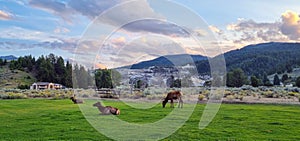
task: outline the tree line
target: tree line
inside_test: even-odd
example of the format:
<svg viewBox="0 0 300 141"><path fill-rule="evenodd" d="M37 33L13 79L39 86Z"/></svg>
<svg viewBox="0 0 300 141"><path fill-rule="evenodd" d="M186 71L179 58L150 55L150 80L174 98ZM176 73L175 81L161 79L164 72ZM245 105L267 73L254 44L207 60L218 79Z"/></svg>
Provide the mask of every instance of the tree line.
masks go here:
<svg viewBox="0 0 300 141"><path fill-rule="evenodd" d="M17 70L25 71L34 75L36 79L36 80L42 82L51 82L58 83L70 88L73 86L72 81L72 65L68 60L65 64L65 62L63 58L59 56L55 56L54 54L50 54L47 56L41 56L37 59L34 57L30 55L22 57L20 57L16 60L12 60L9 64L9 68L12 70L19 69Z"/></svg>
<svg viewBox="0 0 300 141"><path fill-rule="evenodd" d="M69 61L65 61L61 56L56 56L52 53L46 56L41 56L37 59L31 55L20 57L16 60L9 61L9 68L12 70L18 70L25 71L29 73L33 74L37 81L42 82L49 82L58 83L63 85L68 88L92 88L96 86L98 88L112 88L116 85L120 85L121 75L117 71L109 69L102 69L90 70L81 65L75 64L72 65ZM0 60L0 65L4 65L8 62Z"/></svg>
<svg viewBox="0 0 300 141"><path fill-rule="evenodd" d="M295 82L294 84L299 87L300 87L300 77L296 78L296 80L294 80L286 74L283 74L281 78L279 78L278 74L275 74L272 83L268 78L266 73L263 73L262 77L253 75L249 78L242 69L238 68L236 68L227 73L226 85L229 87L240 87L244 85L252 85L253 87L264 86L278 86L282 84L284 85Z"/></svg>

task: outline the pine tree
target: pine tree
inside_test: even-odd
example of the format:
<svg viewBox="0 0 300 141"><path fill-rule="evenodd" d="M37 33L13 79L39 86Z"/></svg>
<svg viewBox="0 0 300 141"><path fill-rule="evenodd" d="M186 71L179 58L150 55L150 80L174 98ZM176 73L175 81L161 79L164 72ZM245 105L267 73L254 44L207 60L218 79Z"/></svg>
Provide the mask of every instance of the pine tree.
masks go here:
<svg viewBox="0 0 300 141"><path fill-rule="evenodd" d="M296 86L299 87L300 87L300 78L299 76L296 80Z"/></svg>
<svg viewBox="0 0 300 141"><path fill-rule="evenodd" d="M286 74L284 74L281 79L282 83L284 83L285 84L288 79L288 75Z"/></svg>
<svg viewBox="0 0 300 141"><path fill-rule="evenodd" d="M64 82L62 84L69 88L72 88L73 87L72 78L72 66L69 62L68 60L66 63L66 68L65 66L66 69L64 77L65 77Z"/></svg>
<svg viewBox="0 0 300 141"><path fill-rule="evenodd" d="M273 84L276 85L280 85L280 80L277 74L274 76Z"/></svg>

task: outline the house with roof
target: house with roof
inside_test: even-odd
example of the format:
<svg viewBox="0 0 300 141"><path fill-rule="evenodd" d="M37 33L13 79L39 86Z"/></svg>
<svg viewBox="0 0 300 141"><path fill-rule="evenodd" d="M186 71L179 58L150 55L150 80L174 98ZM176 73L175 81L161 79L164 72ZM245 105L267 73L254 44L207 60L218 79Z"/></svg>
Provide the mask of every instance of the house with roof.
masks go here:
<svg viewBox="0 0 300 141"><path fill-rule="evenodd" d="M62 89L63 87L63 85L55 83L47 82L36 82L34 83L30 86L30 89L35 90L52 89Z"/></svg>

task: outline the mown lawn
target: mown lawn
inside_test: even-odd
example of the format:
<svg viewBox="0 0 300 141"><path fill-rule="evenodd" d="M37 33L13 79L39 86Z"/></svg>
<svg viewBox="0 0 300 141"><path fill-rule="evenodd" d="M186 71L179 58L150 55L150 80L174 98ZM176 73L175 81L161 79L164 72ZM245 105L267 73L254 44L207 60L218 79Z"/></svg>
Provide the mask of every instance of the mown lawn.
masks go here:
<svg viewBox="0 0 300 141"><path fill-rule="evenodd" d="M222 104L221 108L216 116L209 126L202 130L198 129L199 120L205 105L199 104L190 118L182 127L173 134L162 140L300 140L300 136L299 132L300 126L300 106L290 105L264 105L260 104L254 105L232 104ZM20 100L0 100L0 140L111 140L92 127L83 115L78 106L74 104L69 100L26 99ZM108 105L113 105L121 108L121 115L117 118L133 123L151 123L165 117L172 109L168 108L162 109L160 104L150 109L135 109L121 102L113 101L104 101ZM99 117L97 109L91 105L94 101L84 103L90 107L91 114L95 114L93 118Z"/></svg>

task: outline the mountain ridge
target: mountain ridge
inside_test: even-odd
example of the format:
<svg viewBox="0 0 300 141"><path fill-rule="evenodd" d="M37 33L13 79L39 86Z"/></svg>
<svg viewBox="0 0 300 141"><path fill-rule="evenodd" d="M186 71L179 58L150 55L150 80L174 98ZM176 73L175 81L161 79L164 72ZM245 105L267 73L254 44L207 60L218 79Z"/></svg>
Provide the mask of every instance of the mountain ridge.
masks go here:
<svg viewBox="0 0 300 141"><path fill-rule="evenodd" d="M174 66L183 65L196 62L197 61L206 60L208 57L200 55L184 54L176 54L174 55L169 55L161 56L151 60L143 61L135 64L129 65L131 66L126 66L127 68L134 69L141 69L148 68L152 66L170 67Z"/></svg>
<svg viewBox="0 0 300 141"><path fill-rule="evenodd" d="M289 71L298 66L300 66L300 43L273 42L268 42L270 43L265 43L249 45L244 47L240 49L230 51L223 54L226 62L227 72L235 68L241 68L248 76L253 75L259 76L263 74L263 73L270 74L278 73L279 74ZM208 61L197 61L196 65L200 74L205 72L206 74L210 72L209 65Z"/></svg>
<svg viewBox="0 0 300 141"><path fill-rule="evenodd" d="M9 61L13 60L17 60L18 58L13 55L9 55L5 56L0 56L0 59Z"/></svg>

